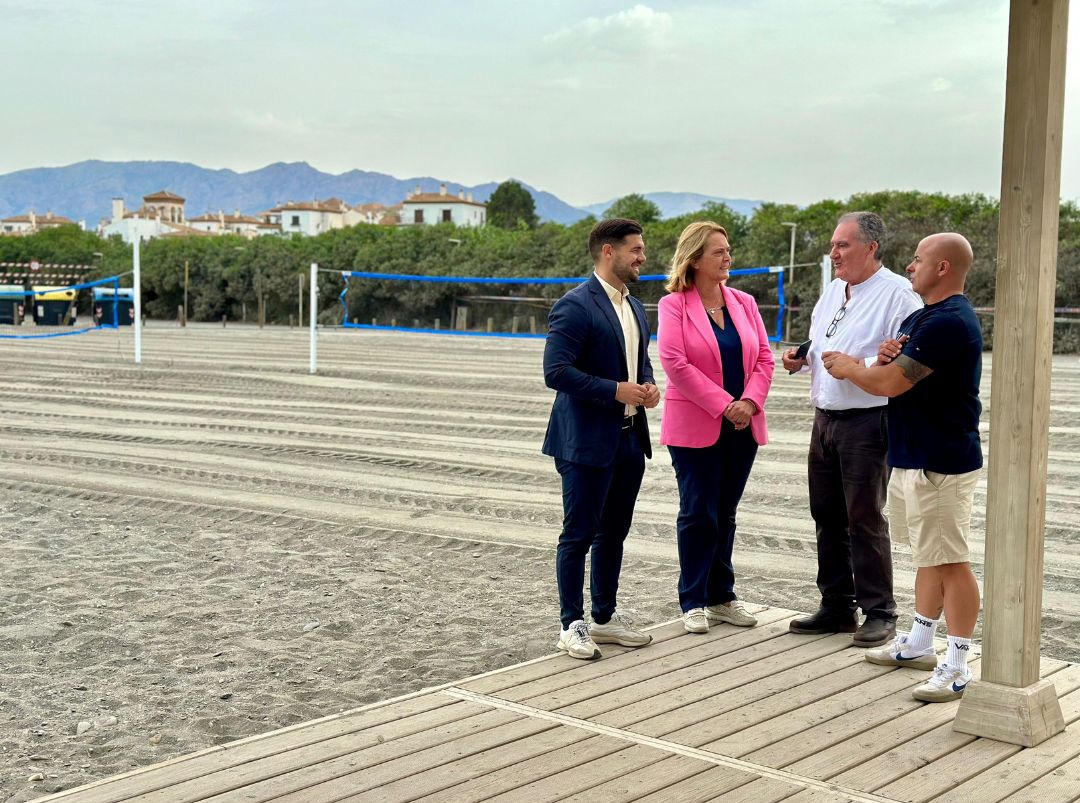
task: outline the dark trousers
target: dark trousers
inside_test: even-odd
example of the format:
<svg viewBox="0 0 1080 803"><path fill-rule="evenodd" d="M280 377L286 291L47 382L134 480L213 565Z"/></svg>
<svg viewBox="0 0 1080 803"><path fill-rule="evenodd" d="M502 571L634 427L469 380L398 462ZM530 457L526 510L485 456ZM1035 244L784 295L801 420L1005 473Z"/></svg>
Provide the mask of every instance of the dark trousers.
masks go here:
<svg viewBox="0 0 1080 803"><path fill-rule="evenodd" d="M884 510L889 474L886 462L887 438L887 414L883 406L846 417L831 417L821 410L815 412L808 462L810 507L816 526L818 562L817 584L821 594L823 607L839 612L854 611L857 603L867 617L896 620L890 540Z"/></svg>
<svg viewBox="0 0 1080 803"><path fill-rule="evenodd" d="M556 555L556 575L561 607L560 618L564 629L576 620L583 619L583 591L586 555L591 551L591 612L593 621L602 624L608 622L615 610L624 543L629 530L644 471L644 457L635 429L622 430L616 458L612 465L602 468L556 459L556 467L562 479L564 518Z"/></svg>
<svg viewBox="0 0 1080 803"><path fill-rule="evenodd" d="M737 598L734 590L735 580L732 557L736 528L736 512L754 461L758 446L748 428L738 431L725 419L719 440L711 447L699 448L668 446L679 488L680 509L677 521L677 536L680 566L679 599L682 610L727 603Z"/></svg>

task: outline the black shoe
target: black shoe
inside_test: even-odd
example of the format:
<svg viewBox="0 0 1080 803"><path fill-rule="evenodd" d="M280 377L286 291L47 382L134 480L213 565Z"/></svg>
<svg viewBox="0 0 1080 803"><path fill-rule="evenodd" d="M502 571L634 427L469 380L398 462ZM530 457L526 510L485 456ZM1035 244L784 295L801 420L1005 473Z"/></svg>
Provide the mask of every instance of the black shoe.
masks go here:
<svg viewBox="0 0 1080 803"><path fill-rule="evenodd" d="M893 640L896 633L895 621L881 618L868 616L855 632L852 640L855 647L875 647L883 645Z"/></svg>
<svg viewBox="0 0 1080 803"><path fill-rule="evenodd" d="M792 620L789 624L789 631L793 633L804 634L855 633L858 623L855 611L831 610L821 607L817 612L810 616Z"/></svg>

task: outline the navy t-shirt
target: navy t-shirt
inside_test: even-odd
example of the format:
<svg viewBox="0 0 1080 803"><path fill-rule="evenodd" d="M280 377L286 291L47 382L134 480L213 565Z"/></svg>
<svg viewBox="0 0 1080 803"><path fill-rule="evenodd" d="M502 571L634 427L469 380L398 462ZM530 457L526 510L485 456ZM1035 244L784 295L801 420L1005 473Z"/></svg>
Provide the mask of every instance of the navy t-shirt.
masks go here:
<svg viewBox="0 0 1080 803"><path fill-rule="evenodd" d="M888 463L893 468L919 469L947 474L966 473L982 467L983 459L978 424L982 408L979 396L982 362L982 334L975 312L965 295L955 295L911 313L901 324L899 335L908 334L902 353L933 371L907 391L888 401Z"/></svg>
<svg viewBox="0 0 1080 803"><path fill-rule="evenodd" d="M732 320L726 305L723 309L724 328L720 328L716 323L710 319L720 352L724 390L737 400L741 398L745 388L745 373L743 367L743 359L741 338Z"/></svg>

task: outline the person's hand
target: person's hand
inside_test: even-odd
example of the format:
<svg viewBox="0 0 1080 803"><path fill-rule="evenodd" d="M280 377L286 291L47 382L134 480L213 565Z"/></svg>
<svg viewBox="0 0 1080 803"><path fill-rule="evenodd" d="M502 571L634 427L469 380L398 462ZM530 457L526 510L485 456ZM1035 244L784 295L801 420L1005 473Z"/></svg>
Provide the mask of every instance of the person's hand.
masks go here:
<svg viewBox="0 0 1080 803"><path fill-rule="evenodd" d="M749 426L750 421L757 408L750 402L743 400L731 402L722 415L734 425L736 430L740 430Z"/></svg>
<svg viewBox="0 0 1080 803"><path fill-rule="evenodd" d="M847 379L851 377L857 369L863 366L862 361L838 351L823 352L821 356L823 365L830 375L837 379Z"/></svg>
<svg viewBox="0 0 1080 803"><path fill-rule="evenodd" d="M625 405L638 406L644 406L649 396L649 386L628 382L619 382L617 385L615 400Z"/></svg>
<svg viewBox="0 0 1080 803"><path fill-rule="evenodd" d="M659 389L655 384L647 383L643 386L647 391L646 399L644 403L644 406L649 409L654 408L659 404L661 394Z"/></svg>
<svg viewBox="0 0 1080 803"><path fill-rule="evenodd" d="M784 368L790 373L794 373L807 364L807 358L795 359L796 348L792 347L787 350L781 355Z"/></svg>
<svg viewBox="0 0 1080 803"><path fill-rule="evenodd" d="M880 366L889 364L901 353L903 346L908 340L909 336L905 334L895 339L887 339L880 344L876 364Z"/></svg>

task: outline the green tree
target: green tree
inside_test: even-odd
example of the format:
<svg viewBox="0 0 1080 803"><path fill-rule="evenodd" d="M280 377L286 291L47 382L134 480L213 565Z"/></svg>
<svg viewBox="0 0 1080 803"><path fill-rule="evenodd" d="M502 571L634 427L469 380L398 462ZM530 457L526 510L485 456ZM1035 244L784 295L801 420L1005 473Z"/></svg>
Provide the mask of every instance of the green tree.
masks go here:
<svg viewBox="0 0 1080 803"><path fill-rule="evenodd" d="M500 184L488 199L487 206L487 219L489 224L506 229L535 228L539 221L535 209L535 202L532 196L524 186L515 180L509 180Z"/></svg>
<svg viewBox="0 0 1080 803"><path fill-rule="evenodd" d="M615 201L604 213L604 218L626 218L634 220L644 225L658 221L662 215L657 205L640 194L634 193L622 197Z"/></svg>

